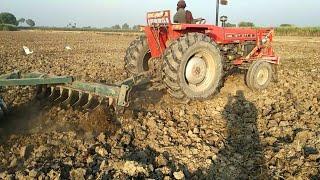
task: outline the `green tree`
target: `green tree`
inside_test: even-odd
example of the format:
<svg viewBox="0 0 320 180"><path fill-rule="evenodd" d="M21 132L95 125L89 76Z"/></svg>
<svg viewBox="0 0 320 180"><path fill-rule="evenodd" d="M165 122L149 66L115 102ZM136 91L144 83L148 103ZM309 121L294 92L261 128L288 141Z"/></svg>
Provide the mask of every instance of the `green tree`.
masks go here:
<svg viewBox="0 0 320 180"><path fill-rule="evenodd" d="M125 30L129 30L130 28L130 26L126 23L122 25L122 29Z"/></svg>
<svg viewBox="0 0 320 180"><path fill-rule="evenodd" d="M121 29L120 25L117 24L117 25L112 26L111 29L116 29L117 30Z"/></svg>
<svg viewBox="0 0 320 180"><path fill-rule="evenodd" d="M4 13L0 13L0 24L7 24L16 25L17 27L18 23L18 22L16 18L13 14L5 12Z"/></svg>
<svg viewBox="0 0 320 180"><path fill-rule="evenodd" d="M26 22L30 27L34 27L35 26L35 22L31 19L27 19Z"/></svg>
<svg viewBox="0 0 320 180"><path fill-rule="evenodd" d="M255 27L254 23L250 22L241 22L237 25L240 27Z"/></svg>

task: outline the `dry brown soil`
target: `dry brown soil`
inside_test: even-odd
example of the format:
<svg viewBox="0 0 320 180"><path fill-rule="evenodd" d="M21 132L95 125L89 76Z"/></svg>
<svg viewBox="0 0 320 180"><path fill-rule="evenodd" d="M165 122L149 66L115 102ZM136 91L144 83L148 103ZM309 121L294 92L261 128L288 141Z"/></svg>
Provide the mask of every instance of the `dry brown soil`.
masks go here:
<svg viewBox="0 0 320 180"><path fill-rule="evenodd" d="M185 105L177 103L164 92L150 91L137 93L132 106L121 116L105 118L103 114L108 114L101 109L93 114L76 110L48 106L42 107L39 102L32 100L34 87L1 89L0 93L8 104L10 112L0 123L0 179L23 179L27 178L52 179L56 178L65 179L129 179L133 178L176 179L320 179L320 78L320 38L284 37L277 37L274 44L275 50L282 59L279 69L279 82L271 85L268 89L261 92L252 92L245 86L243 74L234 74L228 77L220 94L210 100L203 102L195 102ZM18 69L24 72L36 71L60 75L72 75L87 81L112 83L126 78L123 68L123 59L127 46L136 36L127 34L117 35L89 32L73 32L22 31L18 32L0 32L0 74ZM28 46L34 53L27 56L21 53L22 46ZM70 46L72 50L66 50L65 46Z"/></svg>

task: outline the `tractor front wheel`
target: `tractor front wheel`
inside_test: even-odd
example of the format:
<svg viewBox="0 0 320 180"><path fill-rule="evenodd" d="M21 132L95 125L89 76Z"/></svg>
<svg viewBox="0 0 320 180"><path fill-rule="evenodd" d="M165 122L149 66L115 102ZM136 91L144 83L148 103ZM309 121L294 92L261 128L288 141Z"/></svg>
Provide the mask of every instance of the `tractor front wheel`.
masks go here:
<svg viewBox="0 0 320 180"><path fill-rule="evenodd" d="M149 64L148 66L149 61L151 58L151 53L148 44L146 36L142 35L132 42L126 51L126 54L124 59L125 61L125 69L128 75L129 76L133 76L138 74L149 70Z"/></svg>
<svg viewBox="0 0 320 180"><path fill-rule="evenodd" d="M172 43L167 49L164 54L164 61L162 77L164 84L165 84L170 95L184 102L191 100L204 100L209 98L217 92L221 87L223 75L223 62L220 51L210 37L200 33L189 33L182 37L181 37Z"/></svg>
<svg viewBox="0 0 320 180"><path fill-rule="evenodd" d="M246 75L246 83L248 87L252 90L256 90L259 91L263 90L267 88L271 82L273 77L273 69L271 64L263 60L257 60L252 63L249 68Z"/></svg>

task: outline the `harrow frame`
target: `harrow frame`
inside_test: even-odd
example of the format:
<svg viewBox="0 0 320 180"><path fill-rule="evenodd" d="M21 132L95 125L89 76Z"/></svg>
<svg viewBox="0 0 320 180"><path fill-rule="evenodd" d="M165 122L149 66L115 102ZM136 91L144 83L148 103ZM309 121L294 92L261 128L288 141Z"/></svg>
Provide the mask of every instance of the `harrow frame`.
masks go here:
<svg viewBox="0 0 320 180"><path fill-rule="evenodd" d="M97 83L77 81L74 77L70 76L58 76L40 73L36 72L30 73L22 73L19 71L14 71L14 72L2 75L0 75L0 87L17 86L37 86L37 97L44 97L46 96L54 101L63 100L60 104L65 105L68 103L72 106L76 104L81 104L84 93L88 99L84 105L89 106L91 100L95 98L100 104L104 103L115 108L120 107L128 107L130 104L130 92L135 86L139 86L151 82L151 78L150 73L145 72L138 75L119 82L114 84ZM0 96L0 109L2 115L5 110L6 106L4 102ZM74 101L74 94L78 95Z"/></svg>
<svg viewBox="0 0 320 180"><path fill-rule="evenodd" d="M19 71L14 71L14 72L6 74L0 76L0 86L4 87L7 86L28 86L41 85L60 84L72 83L74 79L70 76L49 76L51 75L36 72L30 73L26 73L24 74Z"/></svg>

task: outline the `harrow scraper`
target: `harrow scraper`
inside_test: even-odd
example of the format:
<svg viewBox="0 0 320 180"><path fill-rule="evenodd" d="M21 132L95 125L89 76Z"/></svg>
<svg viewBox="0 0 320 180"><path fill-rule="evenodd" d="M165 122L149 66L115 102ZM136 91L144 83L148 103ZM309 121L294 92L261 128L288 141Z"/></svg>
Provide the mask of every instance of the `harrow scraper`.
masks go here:
<svg viewBox="0 0 320 180"><path fill-rule="evenodd" d="M148 73L143 73L112 85L100 83L89 83L75 80L72 76L56 76L39 73L31 73L23 74L18 71L0 76L0 87L17 86L37 86L36 97L41 102L48 103L54 105L59 105L66 108L68 107L77 108L84 110L94 110L99 106L112 107L116 109L118 107L129 107L130 93L133 87L148 83L151 79ZM3 100L0 98L0 116L4 114L7 108Z"/></svg>

